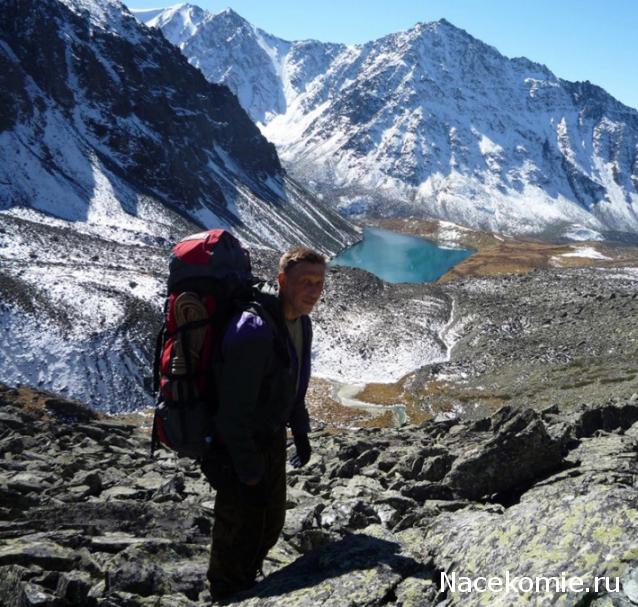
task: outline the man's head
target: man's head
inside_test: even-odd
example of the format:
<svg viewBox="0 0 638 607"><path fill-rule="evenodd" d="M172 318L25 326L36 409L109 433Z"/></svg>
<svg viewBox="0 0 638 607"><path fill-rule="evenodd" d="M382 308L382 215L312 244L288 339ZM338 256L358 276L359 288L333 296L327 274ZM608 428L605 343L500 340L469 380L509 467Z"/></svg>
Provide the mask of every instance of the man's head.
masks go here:
<svg viewBox="0 0 638 607"><path fill-rule="evenodd" d="M321 295L325 280L326 260L324 256L306 247L297 247L285 253L280 259L278 280L284 315L289 320L293 320L302 315L310 313Z"/></svg>

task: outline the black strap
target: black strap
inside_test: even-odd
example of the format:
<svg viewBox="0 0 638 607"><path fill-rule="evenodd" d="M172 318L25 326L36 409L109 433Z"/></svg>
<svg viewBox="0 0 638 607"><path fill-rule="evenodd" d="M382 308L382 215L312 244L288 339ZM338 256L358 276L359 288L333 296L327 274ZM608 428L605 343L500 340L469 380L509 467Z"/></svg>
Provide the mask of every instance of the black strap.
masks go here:
<svg viewBox="0 0 638 607"><path fill-rule="evenodd" d="M160 368L161 354L162 352L166 334L166 326L165 322L157 335L153 367L153 393L157 394L160 387Z"/></svg>
<svg viewBox="0 0 638 607"><path fill-rule="evenodd" d="M155 413L153 420L153 425L152 429L151 440L150 450L151 458L154 454L155 450L159 447L160 443L159 438L157 431L157 413Z"/></svg>

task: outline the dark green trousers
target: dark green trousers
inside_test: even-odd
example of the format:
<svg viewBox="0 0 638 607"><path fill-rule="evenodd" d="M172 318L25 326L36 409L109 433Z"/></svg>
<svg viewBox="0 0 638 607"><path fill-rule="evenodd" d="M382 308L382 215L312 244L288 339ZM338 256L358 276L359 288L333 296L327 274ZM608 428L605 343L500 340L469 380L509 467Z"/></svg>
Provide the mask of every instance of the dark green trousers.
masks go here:
<svg viewBox="0 0 638 607"><path fill-rule="evenodd" d="M282 429L268 446L263 449L265 464L264 489L266 493L265 505L249 504L243 497L239 481L235 476L230 482L220 484L217 489L209 566L207 577L210 583L212 596L221 598L245 589L253 585L267 553L276 543L284 525L286 500L286 430Z"/></svg>

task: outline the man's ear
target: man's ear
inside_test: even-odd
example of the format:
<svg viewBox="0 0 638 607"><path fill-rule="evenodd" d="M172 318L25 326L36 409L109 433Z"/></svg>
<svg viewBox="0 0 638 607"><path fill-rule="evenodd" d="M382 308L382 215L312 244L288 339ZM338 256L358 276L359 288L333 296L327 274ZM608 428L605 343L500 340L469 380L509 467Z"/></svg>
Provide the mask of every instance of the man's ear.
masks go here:
<svg viewBox="0 0 638 607"><path fill-rule="evenodd" d="M277 277L278 284L280 289L284 286L285 282L285 274L284 272L280 272Z"/></svg>

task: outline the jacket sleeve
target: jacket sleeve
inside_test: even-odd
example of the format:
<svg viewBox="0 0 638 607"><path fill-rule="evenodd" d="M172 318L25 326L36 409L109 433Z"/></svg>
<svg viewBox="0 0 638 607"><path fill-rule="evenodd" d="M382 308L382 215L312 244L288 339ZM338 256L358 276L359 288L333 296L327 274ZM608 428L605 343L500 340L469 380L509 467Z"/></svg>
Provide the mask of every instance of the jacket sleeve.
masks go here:
<svg viewBox="0 0 638 607"><path fill-rule="evenodd" d="M217 380L219 403L216 418L217 427L229 451L236 471L240 480L244 481L264 476L265 465L254 439L256 410L262 382L273 352L272 342L273 338L271 330L260 317L249 312L245 312L233 318L224 336Z"/></svg>
<svg viewBox="0 0 638 607"><path fill-rule="evenodd" d="M312 329L309 317L305 317L304 322L304 336L307 342L304 345L304 357L300 383L300 389L294 404L293 410L289 419L289 424L293 435L306 434L310 431L310 427L309 416L305 402L305 397L310 377L311 368Z"/></svg>

